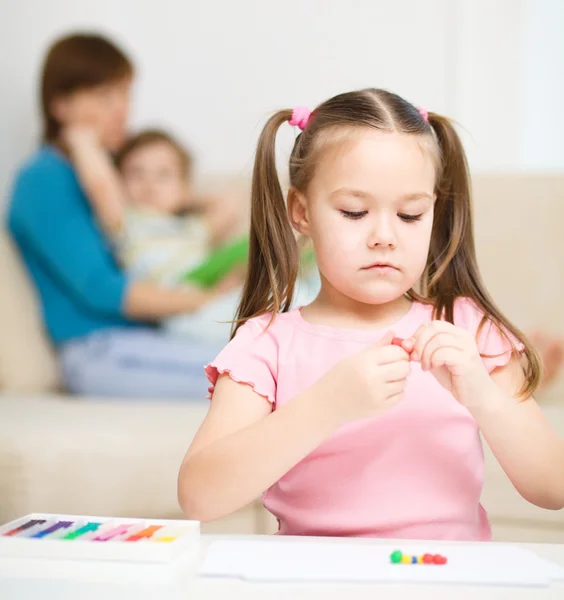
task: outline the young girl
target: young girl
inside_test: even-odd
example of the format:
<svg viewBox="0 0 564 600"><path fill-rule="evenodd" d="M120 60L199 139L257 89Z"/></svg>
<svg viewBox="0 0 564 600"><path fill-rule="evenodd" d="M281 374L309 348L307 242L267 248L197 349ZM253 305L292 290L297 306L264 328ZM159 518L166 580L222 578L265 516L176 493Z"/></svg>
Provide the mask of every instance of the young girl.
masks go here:
<svg viewBox="0 0 564 600"><path fill-rule="evenodd" d="M202 337L217 337L217 327L225 340L228 336L228 326L211 322L210 303L214 306L213 315L229 322L234 315L248 257L248 241L245 232L244 209L233 195L214 198L196 196L191 189L192 161L187 151L173 138L165 132L157 130L144 131L129 139L118 154L115 166L90 127L75 127L65 132L65 139L80 179L103 230L108 237L120 263L131 277L168 286L181 286L192 291L193 301L193 314L168 318L163 324L170 331ZM204 321L209 327L201 327Z"/></svg>
<svg viewBox="0 0 564 600"><path fill-rule="evenodd" d="M93 206L100 224L108 237L120 263L131 277L170 286L190 286L194 299L194 312L168 318L161 325L170 332L225 343L229 336L230 323L235 315L248 258L246 211L234 194L211 197L199 197L192 191L192 160L186 149L176 140L165 132L157 130L146 130L130 138L117 154L115 167L90 130L82 128L76 128L67 132L66 138L81 181Z"/></svg>
<svg viewBox="0 0 564 600"><path fill-rule="evenodd" d="M469 179L464 151L455 130L446 118L417 108L393 93L371 89L336 96L317 107L311 115L305 108L278 111L267 123L259 140L253 178L250 265L234 338L207 369L213 403L181 466L178 485L179 501L187 516L205 521L216 519L245 505L264 492L264 506L278 518L280 534L466 540L488 540L491 536L487 515L480 504L484 470L480 430L520 494L538 506L555 509L564 507L564 446L531 397L539 380L539 360L520 331L505 318L490 299L480 279L474 249ZM308 306L288 311L296 276L297 256L292 227L313 240L322 283L320 295ZM286 207L275 168L275 139L278 128L288 122L301 128L290 157L290 188Z"/></svg>
<svg viewBox="0 0 564 600"><path fill-rule="evenodd" d="M176 284L185 280L193 267L199 264L210 251L230 241L244 230L243 210L229 197L213 198L196 196L192 189L192 160L186 149L165 131L155 130L142 131L128 140L117 155L116 167L102 147L91 129L82 127L67 130L65 137L82 184L86 190L100 224L111 240L120 261L130 274L161 283Z"/></svg>

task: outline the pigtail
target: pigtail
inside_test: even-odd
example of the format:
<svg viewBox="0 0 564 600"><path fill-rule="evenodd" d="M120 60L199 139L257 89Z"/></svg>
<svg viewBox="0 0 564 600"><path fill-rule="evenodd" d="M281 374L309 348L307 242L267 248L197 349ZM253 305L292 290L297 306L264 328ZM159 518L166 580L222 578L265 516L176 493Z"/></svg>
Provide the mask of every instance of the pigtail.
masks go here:
<svg viewBox="0 0 564 600"><path fill-rule="evenodd" d="M271 312L274 318L277 313L288 311L291 304L299 266L299 257L296 239L287 214L286 205L277 173L275 155L275 145L277 132L280 126L292 117L292 110L282 110L273 115L266 124L259 138L252 179L251 204L251 224L249 246L249 266L242 296L231 336L234 336L238 328L250 318Z"/></svg>
<svg viewBox="0 0 564 600"><path fill-rule="evenodd" d="M524 344L525 369L526 380L519 394L523 396L530 396L538 386L541 376L541 366L539 357L522 332L517 328L502 314L489 295L482 281L477 262L473 231L472 205L469 169L461 141L450 119L430 112L428 121L437 139L441 155L441 169L436 191L435 213L427 266L422 279L422 289L423 297L434 304L434 318L443 318L450 322L454 321L454 305L457 297L468 297L484 315L480 328L490 320L515 348L512 338Z"/></svg>
<svg viewBox="0 0 564 600"><path fill-rule="evenodd" d="M435 214L427 267L423 277L423 294L434 303L437 318L440 314L452 322L454 303L457 297L473 290L483 288L480 284L474 244L471 193L469 171L462 144L451 122L446 118L431 112L427 118L439 145L441 167L436 185L436 193Z"/></svg>

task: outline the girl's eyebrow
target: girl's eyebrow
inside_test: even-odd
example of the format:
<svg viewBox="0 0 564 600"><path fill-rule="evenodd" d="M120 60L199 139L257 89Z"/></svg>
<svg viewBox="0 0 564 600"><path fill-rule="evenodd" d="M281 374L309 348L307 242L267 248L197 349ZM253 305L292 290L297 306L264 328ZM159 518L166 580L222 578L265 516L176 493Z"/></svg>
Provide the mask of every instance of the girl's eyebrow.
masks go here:
<svg viewBox="0 0 564 600"><path fill-rule="evenodd" d="M331 193L331 197L334 197L342 195L353 196L361 198L366 198L371 199L375 198L369 193L364 191L351 188L344 187L336 190Z"/></svg>
<svg viewBox="0 0 564 600"><path fill-rule="evenodd" d="M368 192L351 188L344 187L336 190L331 193L331 197L334 197L342 195L352 196L361 198L374 199L374 196ZM426 199L433 200L433 196L426 192L420 192L418 193L414 193L408 194L402 197L402 200L407 202L410 201L414 201L422 199Z"/></svg>
<svg viewBox="0 0 564 600"><path fill-rule="evenodd" d="M420 192L422 193L417 193L405 195L403 198L404 201L414 201L427 198L425 199L433 200L433 196L431 194L424 192Z"/></svg>

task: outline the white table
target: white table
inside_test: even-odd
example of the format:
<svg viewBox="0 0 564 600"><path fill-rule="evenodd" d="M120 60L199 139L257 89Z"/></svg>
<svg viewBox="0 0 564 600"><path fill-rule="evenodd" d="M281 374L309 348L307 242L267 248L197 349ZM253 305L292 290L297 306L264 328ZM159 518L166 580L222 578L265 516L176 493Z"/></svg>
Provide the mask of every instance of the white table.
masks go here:
<svg viewBox="0 0 564 600"><path fill-rule="evenodd" d="M564 599L564 581L547 588L487 587L476 587L441 585L419 585L307 584L266 584L248 583L236 580L215 580L196 577L197 560L180 560L174 565L157 565L71 561L58 561L4 558L0 564L0 599L5 600L63 600L67 598L74 600L164 600L222 598L253 600L300 598L311 600L374 599L376 593L380 598L406 600L453 600L475 600L478 593L483 600L558 600ZM564 544L524 544L523 546L564 567ZM213 541L229 539L260 539L260 536L235 536L203 535L201 544L200 561L205 555L206 550ZM378 540L358 539L355 544L378 544ZM315 542L315 538L300 538L303 544ZM334 539L331 543L351 543L350 539L344 540ZM297 538L276 538L293 540Z"/></svg>

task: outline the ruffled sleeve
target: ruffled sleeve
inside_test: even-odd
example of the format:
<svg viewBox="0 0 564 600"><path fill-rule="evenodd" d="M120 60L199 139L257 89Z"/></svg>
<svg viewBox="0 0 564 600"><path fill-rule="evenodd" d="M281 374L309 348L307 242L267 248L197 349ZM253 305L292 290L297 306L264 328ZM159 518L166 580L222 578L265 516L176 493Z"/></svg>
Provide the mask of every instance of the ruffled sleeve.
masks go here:
<svg viewBox="0 0 564 600"><path fill-rule="evenodd" d="M518 340L508 332L505 336L496 325L490 321L486 321L482 328L479 328L483 314L469 298L461 298L456 301L454 313L454 324L471 332L476 336L477 345L484 364L490 373L495 369L508 364L514 353L521 354L525 348L523 343Z"/></svg>
<svg viewBox="0 0 564 600"><path fill-rule="evenodd" d="M271 318L267 315L265 316L249 320L239 328L235 336L220 353L215 360L205 366L205 372L210 383L208 399L212 399L215 386L220 375L227 374L236 382L251 386L255 392L274 404L276 399L276 388L278 365L278 343L271 330L265 328Z"/></svg>

